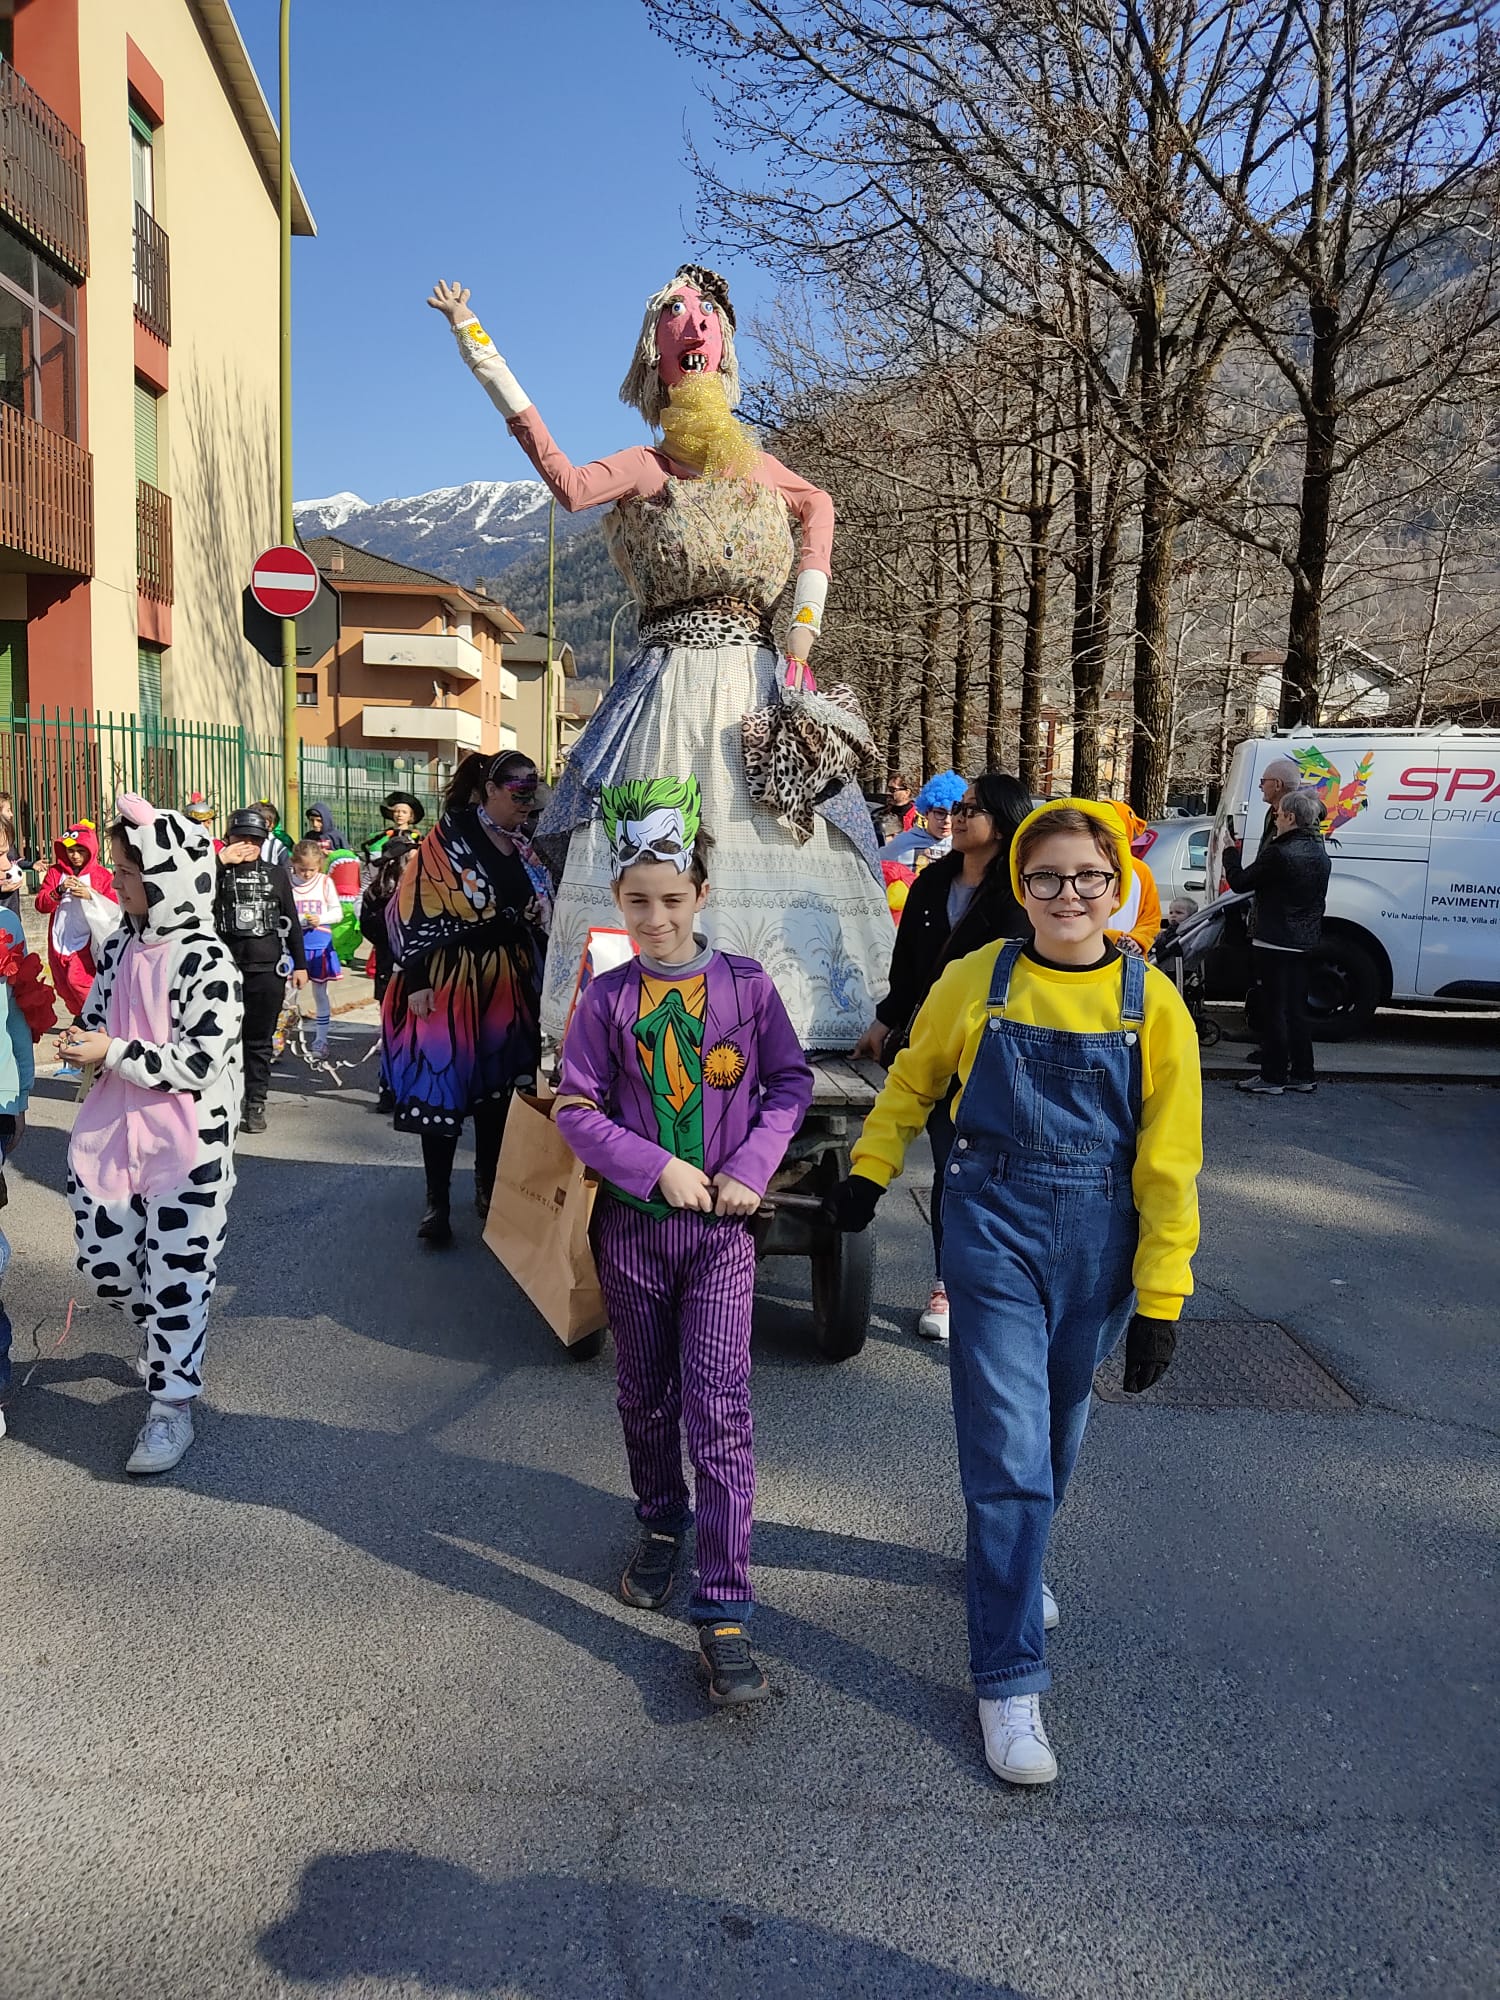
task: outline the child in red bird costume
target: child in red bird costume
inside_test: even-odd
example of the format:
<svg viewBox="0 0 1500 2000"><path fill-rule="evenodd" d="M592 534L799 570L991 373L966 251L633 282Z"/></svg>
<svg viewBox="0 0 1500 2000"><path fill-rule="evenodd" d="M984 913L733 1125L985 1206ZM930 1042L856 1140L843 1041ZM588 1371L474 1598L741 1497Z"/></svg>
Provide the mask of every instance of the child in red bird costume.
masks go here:
<svg viewBox="0 0 1500 2000"><path fill-rule="evenodd" d="M93 822L84 819L69 827L54 843L55 864L47 871L36 899L37 912L51 919L48 934L48 961L54 988L67 1013L76 1020L86 1000L96 973L95 947L120 923L112 873L99 862L99 837Z"/></svg>

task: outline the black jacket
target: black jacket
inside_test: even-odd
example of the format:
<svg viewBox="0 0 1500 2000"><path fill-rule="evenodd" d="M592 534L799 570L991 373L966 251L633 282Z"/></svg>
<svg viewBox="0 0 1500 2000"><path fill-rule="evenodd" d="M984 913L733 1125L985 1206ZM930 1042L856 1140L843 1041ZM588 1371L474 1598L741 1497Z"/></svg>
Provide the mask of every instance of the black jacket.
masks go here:
<svg viewBox="0 0 1500 2000"><path fill-rule="evenodd" d="M1224 855L1225 874L1233 891L1254 891L1253 935L1261 944L1306 950L1319 944L1331 864L1321 835L1297 830L1280 836L1262 848L1254 862L1244 865L1236 848L1229 848Z"/></svg>
<svg viewBox="0 0 1500 2000"><path fill-rule="evenodd" d="M962 855L953 852L919 872L911 887L897 932L890 973L890 991L876 1009L877 1018L899 1035L906 1030L945 965L1000 938L1030 937L1030 925L1012 892L1004 865L980 885L959 924L950 932L946 907L949 890L962 870Z"/></svg>
<svg viewBox="0 0 1500 2000"><path fill-rule="evenodd" d="M215 900L215 925L242 972L274 968L285 948L296 971L307 970L302 930L286 868L257 860L234 864L219 863Z"/></svg>

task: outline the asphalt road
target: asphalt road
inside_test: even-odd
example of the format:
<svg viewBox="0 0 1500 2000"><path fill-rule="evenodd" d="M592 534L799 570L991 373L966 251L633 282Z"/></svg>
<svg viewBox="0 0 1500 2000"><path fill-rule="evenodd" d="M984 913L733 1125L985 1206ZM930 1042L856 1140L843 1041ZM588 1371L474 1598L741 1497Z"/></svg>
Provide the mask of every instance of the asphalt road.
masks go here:
<svg viewBox="0 0 1500 2000"><path fill-rule="evenodd" d="M985 1772L964 1666L960 1518L943 1360L906 1331L929 1272L919 1212L904 1190L883 1211L877 1317L864 1355L836 1370L809 1358L797 1266L766 1267L757 1354L759 1647L777 1698L740 1718L705 1713L684 1623L629 1611L609 1594L632 1532L608 1364L569 1361L489 1257L467 1212L452 1252L419 1253L417 1153L373 1116L366 1090L300 1092L281 1084L269 1134L245 1144L195 1450L167 1481L128 1484L119 1470L141 1413L124 1323L92 1307L13 1405L0 1459L6 1614L0 1622L0 1994L7 2000L257 2000L269 1996L964 1996L962 2000L1495 1995L1496 1333L1500 1314L1500 1095L1483 1089L1345 1084L1310 1101L1211 1094L1198 1316L1281 1321L1360 1399L1336 1417L1099 1404L1050 1564L1063 1612L1046 1712L1063 1775L1050 1791L1012 1793ZM56 1341L75 1282L61 1180L70 1103L44 1085L3 1218L17 1253L6 1291L20 1359Z"/></svg>

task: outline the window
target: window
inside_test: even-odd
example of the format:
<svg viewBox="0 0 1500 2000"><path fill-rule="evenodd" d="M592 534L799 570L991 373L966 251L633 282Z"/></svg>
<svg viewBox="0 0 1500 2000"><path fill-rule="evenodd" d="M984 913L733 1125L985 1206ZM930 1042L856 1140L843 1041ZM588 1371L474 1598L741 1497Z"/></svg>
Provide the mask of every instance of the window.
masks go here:
<svg viewBox="0 0 1500 2000"><path fill-rule="evenodd" d="M161 490L160 467L160 421L159 399L156 393L137 379L134 384L135 469L137 478Z"/></svg>
<svg viewBox="0 0 1500 2000"><path fill-rule="evenodd" d="M163 696L162 675L163 649L140 642L138 649L138 712L141 722L146 725L160 724L163 717Z"/></svg>
<svg viewBox="0 0 1500 2000"><path fill-rule="evenodd" d="M146 119L132 106L129 111L132 155L132 189L135 203L154 217L155 211L154 130Z"/></svg>
<svg viewBox="0 0 1500 2000"><path fill-rule="evenodd" d="M1204 829L1195 831L1189 835L1188 852L1189 867L1193 870L1200 871L1206 869L1210 834L1210 830Z"/></svg>
<svg viewBox="0 0 1500 2000"><path fill-rule="evenodd" d="M296 706L315 707L319 705L318 677L316 672L299 672L296 677Z"/></svg>
<svg viewBox="0 0 1500 2000"><path fill-rule="evenodd" d="M75 439L78 433L76 327L76 291L73 285L7 227L0 223L0 399L53 430Z"/></svg>

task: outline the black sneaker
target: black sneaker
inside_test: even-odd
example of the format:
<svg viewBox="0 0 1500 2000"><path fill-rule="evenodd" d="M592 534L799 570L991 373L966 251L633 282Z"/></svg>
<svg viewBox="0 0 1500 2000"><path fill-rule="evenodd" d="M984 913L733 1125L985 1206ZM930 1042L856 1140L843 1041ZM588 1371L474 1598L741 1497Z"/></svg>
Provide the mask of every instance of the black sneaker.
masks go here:
<svg viewBox="0 0 1500 2000"><path fill-rule="evenodd" d="M744 1705L765 1698L769 1693L768 1682L752 1656L744 1627L737 1623L708 1622L699 1626L700 1664L707 1677L709 1700L716 1706Z"/></svg>
<svg viewBox="0 0 1500 2000"><path fill-rule="evenodd" d="M388 1088L382 1087L378 1093L375 1105L377 1114L386 1115L393 1113L396 1107L396 1100L394 1091Z"/></svg>
<svg viewBox="0 0 1500 2000"><path fill-rule="evenodd" d="M647 1525L642 1528L637 1546L620 1580L619 1593L624 1602L638 1608L656 1610L665 1604L674 1586L684 1538L682 1534Z"/></svg>
<svg viewBox="0 0 1500 2000"><path fill-rule="evenodd" d="M247 1103L244 1108L240 1129L246 1133L255 1134L264 1133L268 1127L264 1105L260 1103Z"/></svg>
<svg viewBox="0 0 1500 2000"><path fill-rule="evenodd" d="M481 1183L476 1179L475 1185L474 1204L476 1213L481 1221L487 1220L493 1193L493 1183Z"/></svg>

